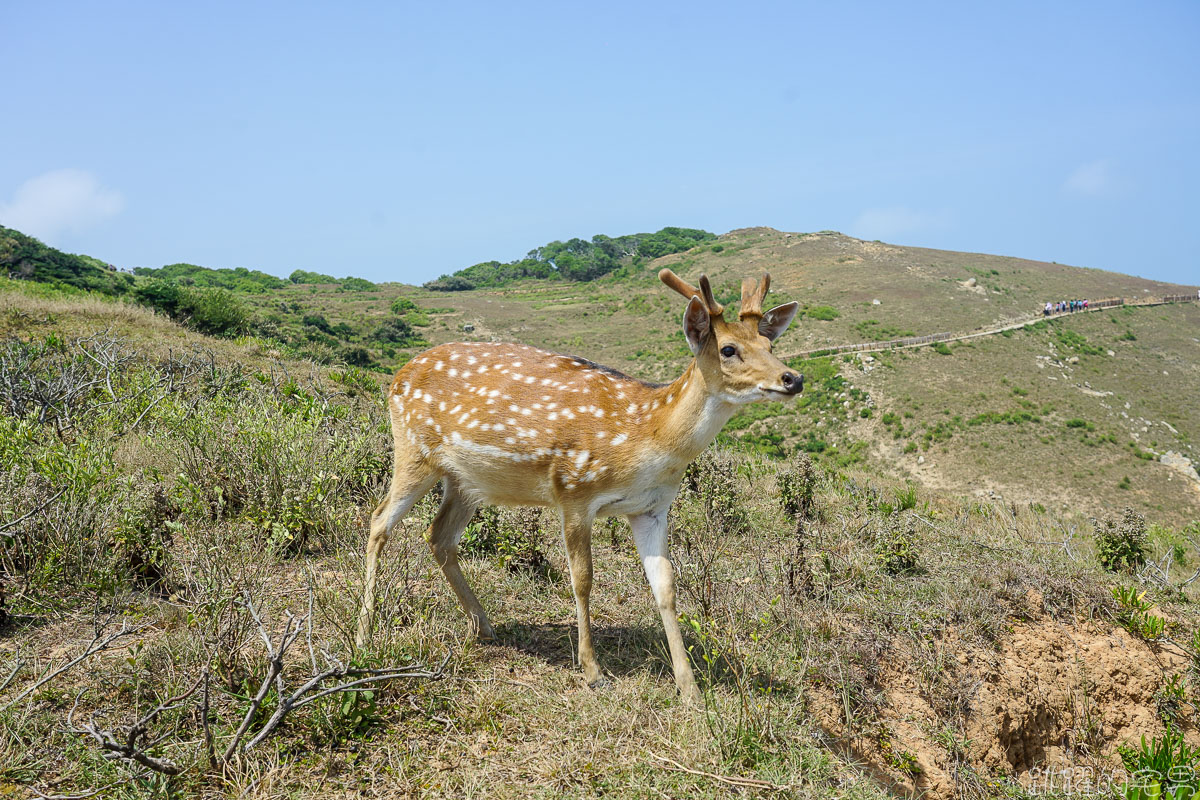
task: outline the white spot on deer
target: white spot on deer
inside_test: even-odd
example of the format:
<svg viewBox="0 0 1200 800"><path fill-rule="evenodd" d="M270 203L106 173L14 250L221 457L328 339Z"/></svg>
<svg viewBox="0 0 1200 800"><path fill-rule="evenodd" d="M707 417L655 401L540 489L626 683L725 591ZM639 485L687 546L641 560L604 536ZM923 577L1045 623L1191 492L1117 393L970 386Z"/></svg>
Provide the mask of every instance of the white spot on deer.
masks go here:
<svg viewBox="0 0 1200 800"><path fill-rule="evenodd" d="M450 368L448 372L449 376L452 377L456 377L458 376L458 372L457 368Z"/></svg>
<svg viewBox="0 0 1200 800"><path fill-rule="evenodd" d="M473 356L469 356L467 362L470 365L474 365L477 363L477 359Z"/></svg>
<svg viewBox="0 0 1200 800"><path fill-rule="evenodd" d="M495 398L500 394L499 390L495 389L486 392L488 397Z"/></svg>
<svg viewBox="0 0 1200 800"><path fill-rule="evenodd" d="M436 371L440 371L442 370L444 365L442 361L438 360L435 364L435 369Z"/></svg>
<svg viewBox="0 0 1200 800"><path fill-rule="evenodd" d="M414 391L413 398L414 400L419 399L420 399L423 393L421 389L418 388L415 392Z"/></svg>
<svg viewBox="0 0 1200 800"><path fill-rule="evenodd" d="M411 387L409 382L405 381L403 384L403 388L402 395L406 397L409 393Z"/></svg>
<svg viewBox="0 0 1200 800"><path fill-rule="evenodd" d="M489 367L486 365L481 365L478 370L479 373L482 374L488 371Z"/></svg>
<svg viewBox="0 0 1200 800"><path fill-rule="evenodd" d="M562 413L569 419L573 420L576 416L571 410L564 408Z"/></svg>
<svg viewBox="0 0 1200 800"><path fill-rule="evenodd" d="M558 419L558 415L556 412L552 412L548 414L548 420L553 421L557 420Z"/></svg>
<svg viewBox="0 0 1200 800"><path fill-rule="evenodd" d="M468 429L472 429L478 426L481 422L477 419L473 419L467 426Z"/></svg>
<svg viewBox="0 0 1200 800"><path fill-rule="evenodd" d="M489 431L492 427L492 425L488 423L485 423L480 426L480 430L483 431Z"/></svg>
<svg viewBox="0 0 1200 800"><path fill-rule="evenodd" d="M637 403L631 403L628 407L626 411L627 415L634 415L637 411Z"/></svg>
<svg viewBox="0 0 1200 800"><path fill-rule="evenodd" d="M551 384L552 380L549 378L543 378L541 381L541 385L546 386Z"/></svg>
<svg viewBox="0 0 1200 800"><path fill-rule="evenodd" d="M601 418L605 416L605 412L602 408L596 407L593 413L597 418Z"/></svg>
<svg viewBox="0 0 1200 800"><path fill-rule="evenodd" d="M495 423L493 426L494 430L501 431L505 429L505 425L501 423Z"/></svg>
<svg viewBox="0 0 1200 800"><path fill-rule="evenodd" d="M467 411L460 416L458 420L458 424L463 424L472 412L471 411Z"/></svg>
<svg viewBox="0 0 1200 800"><path fill-rule="evenodd" d="M463 441L463 437L461 435L458 431L453 431L451 434L451 440L456 443L459 443Z"/></svg>
<svg viewBox="0 0 1200 800"><path fill-rule="evenodd" d="M582 468L584 464L588 459L590 452L587 450L583 450L577 454L574 460L577 469Z"/></svg>
<svg viewBox="0 0 1200 800"><path fill-rule="evenodd" d="M510 436L505 438L505 442L508 444L515 444L516 440L515 438Z"/></svg>
<svg viewBox="0 0 1200 800"><path fill-rule="evenodd" d="M569 490L574 490L572 489L576 488L576 484L572 482L573 483L567 483L565 484L565 488Z"/></svg>
<svg viewBox="0 0 1200 800"><path fill-rule="evenodd" d="M666 400L666 403L669 404L673 402L674 396L673 394L669 394Z"/></svg>
<svg viewBox="0 0 1200 800"><path fill-rule="evenodd" d="M621 433L611 439L611 445L619 445L624 443L628 438L627 434Z"/></svg>
<svg viewBox="0 0 1200 800"><path fill-rule="evenodd" d="M427 404L432 404L433 396L427 392L420 399Z"/></svg>
<svg viewBox="0 0 1200 800"><path fill-rule="evenodd" d="M452 414L456 413L462 408L461 404L457 404L452 408L450 409L449 413Z"/></svg>
<svg viewBox="0 0 1200 800"><path fill-rule="evenodd" d="M603 431L599 431L595 434L597 438L601 438L602 439L607 437L609 435L605 432Z"/></svg>
<svg viewBox="0 0 1200 800"><path fill-rule="evenodd" d="M531 409L527 408L523 408L520 413L523 415L527 416L531 415Z"/></svg>
<svg viewBox="0 0 1200 800"><path fill-rule="evenodd" d="M508 418L506 421L507 424L512 425L516 425L516 421L515 418Z"/></svg>
<svg viewBox="0 0 1200 800"><path fill-rule="evenodd" d="M439 411L445 411L446 409L446 405L445 401L440 401L439 404Z"/></svg>
<svg viewBox="0 0 1200 800"><path fill-rule="evenodd" d="M461 377L465 379L466 378L470 377L472 373L468 370L463 370L461 373Z"/></svg>
<svg viewBox="0 0 1200 800"><path fill-rule="evenodd" d="M522 366L522 362L518 361L514 361L512 365L514 367L520 367Z"/></svg>

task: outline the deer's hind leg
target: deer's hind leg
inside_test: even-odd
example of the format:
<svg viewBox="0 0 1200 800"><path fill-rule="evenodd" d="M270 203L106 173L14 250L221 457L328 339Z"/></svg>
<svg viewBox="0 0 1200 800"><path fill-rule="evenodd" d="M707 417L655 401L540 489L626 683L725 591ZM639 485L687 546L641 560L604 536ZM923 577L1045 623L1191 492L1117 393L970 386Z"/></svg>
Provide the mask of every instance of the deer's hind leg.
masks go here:
<svg viewBox="0 0 1200 800"><path fill-rule="evenodd" d="M467 617L470 631L483 640L495 640L494 630L483 609L461 570L458 559L458 544L465 529L478 505L463 493L453 478L447 477L443 482L443 500L429 531L429 542L432 554L451 586Z"/></svg>
<svg viewBox="0 0 1200 800"><path fill-rule="evenodd" d="M440 476L434 468L412 448L404 447L397 443L392 481L388 494L372 513L366 553L366 566L363 597L356 637L356 647L364 646L370 633L375 609L375 593L379 558L393 528L434 485Z"/></svg>

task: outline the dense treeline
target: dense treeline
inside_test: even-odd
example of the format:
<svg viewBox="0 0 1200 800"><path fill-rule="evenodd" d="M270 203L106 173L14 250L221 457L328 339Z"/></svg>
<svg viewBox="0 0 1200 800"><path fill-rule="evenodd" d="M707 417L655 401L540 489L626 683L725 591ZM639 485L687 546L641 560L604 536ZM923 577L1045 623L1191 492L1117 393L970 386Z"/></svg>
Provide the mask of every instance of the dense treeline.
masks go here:
<svg viewBox="0 0 1200 800"><path fill-rule="evenodd" d="M133 288L134 278L130 274L118 272L115 267L92 257L65 253L46 245L37 239L12 229L0 225L0 267L8 278L37 281L96 291L109 295L125 295Z"/></svg>
<svg viewBox="0 0 1200 800"><path fill-rule="evenodd" d="M577 281L589 281L615 271L627 265L639 265L644 261L687 250L701 243L715 239L716 235L700 229L666 227L653 234L637 234L613 237L598 234L589 241L577 238L565 242L555 241L530 251L525 258L506 263L497 261L483 262L426 283L425 288L444 291L458 291L484 287L503 286L524 278L562 279Z"/></svg>
<svg viewBox="0 0 1200 800"><path fill-rule="evenodd" d="M229 269L214 269L186 263L176 263L156 269L143 267L135 268L134 273L139 276L174 282L180 285L218 288L251 293L262 293L287 286L287 281L257 270L252 270L241 267Z"/></svg>

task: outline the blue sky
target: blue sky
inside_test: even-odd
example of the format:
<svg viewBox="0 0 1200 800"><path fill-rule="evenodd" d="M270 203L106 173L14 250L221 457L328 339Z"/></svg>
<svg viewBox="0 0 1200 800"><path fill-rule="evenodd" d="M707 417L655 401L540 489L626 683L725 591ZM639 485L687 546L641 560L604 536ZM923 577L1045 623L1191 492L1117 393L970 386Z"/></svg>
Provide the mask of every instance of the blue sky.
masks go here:
<svg viewBox="0 0 1200 800"><path fill-rule="evenodd" d="M720 231L761 224L795 232L829 229L888 242L1044 259L1190 283L1200 282L1200 3L544 3L72 3L7 1L2 16L4 125L0 127L0 221L72 252L86 252L128 268L185 261L215 267L246 266L285 276L296 268L382 280L423 281L485 259L510 260L549 240L655 230L668 224Z"/></svg>

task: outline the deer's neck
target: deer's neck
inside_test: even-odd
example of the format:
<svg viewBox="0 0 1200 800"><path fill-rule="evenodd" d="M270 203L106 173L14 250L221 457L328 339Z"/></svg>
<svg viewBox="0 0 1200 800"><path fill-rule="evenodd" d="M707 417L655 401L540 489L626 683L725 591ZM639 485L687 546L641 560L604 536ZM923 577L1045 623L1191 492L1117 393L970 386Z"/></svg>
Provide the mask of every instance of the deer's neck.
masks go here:
<svg viewBox="0 0 1200 800"><path fill-rule="evenodd" d="M674 453L686 466L708 446L737 409L736 405L722 400L714 388L708 385L694 359L679 379L668 385L655 390L654 397L659 406L651 415L651 436L662 449Z"/></svg>

